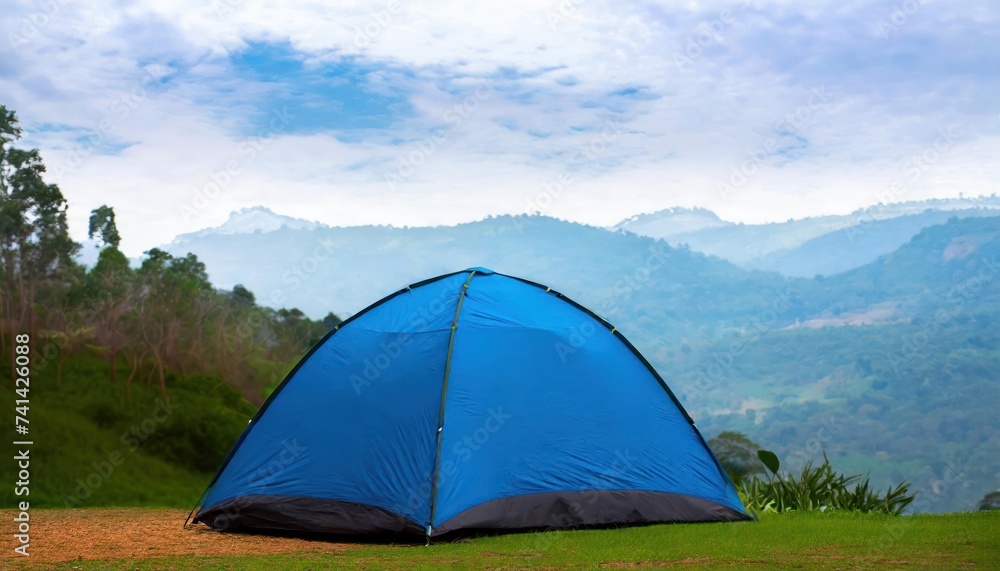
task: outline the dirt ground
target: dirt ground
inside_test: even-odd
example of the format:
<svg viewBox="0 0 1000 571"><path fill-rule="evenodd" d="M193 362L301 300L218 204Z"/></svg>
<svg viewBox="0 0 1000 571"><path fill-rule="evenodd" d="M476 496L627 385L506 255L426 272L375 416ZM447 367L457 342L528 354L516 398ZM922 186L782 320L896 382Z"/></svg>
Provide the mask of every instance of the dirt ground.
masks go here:
<svg viewBox="0 0 1000 571"><path fill-rule="evenodd" d="M305 538L217 533L201 525L182 528L188 512L174 509L111 508L78 510L35 510L31 512L30 559L12 552L16 542L12 525L16 513L12 510L0 510L5 547L0 554L0 568L9 568L12 563L35 565L81 560L108 559L141 559L164 556L266 554L300 551L335 552L351 549L353 545Z"/></svg>

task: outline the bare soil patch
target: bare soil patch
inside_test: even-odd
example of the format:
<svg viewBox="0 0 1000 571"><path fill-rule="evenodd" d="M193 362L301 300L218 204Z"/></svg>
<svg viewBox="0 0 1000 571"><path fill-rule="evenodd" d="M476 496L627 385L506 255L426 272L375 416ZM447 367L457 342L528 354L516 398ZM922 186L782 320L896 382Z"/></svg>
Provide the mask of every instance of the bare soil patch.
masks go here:
<svg viewBox="0 0 1000 571"><path fill-rule="evenodd" d="M173 509L122 508L98 509L35 510L31 512L31 534L30 557L24 557L13 552L16 542L13 537L12 521L15 515L14 510L0 510L0 517L3 521L4 548L0 554L0 568L7 568L13 563L34 565L58 563L76 560L125 559L141 559L170 556L203 555L225 556L232 555L260 555L293 552L331 553L350 549L356 545L325 541L318 538L282 537L215 532L201 525L183 529L187 511Z"/></svg>

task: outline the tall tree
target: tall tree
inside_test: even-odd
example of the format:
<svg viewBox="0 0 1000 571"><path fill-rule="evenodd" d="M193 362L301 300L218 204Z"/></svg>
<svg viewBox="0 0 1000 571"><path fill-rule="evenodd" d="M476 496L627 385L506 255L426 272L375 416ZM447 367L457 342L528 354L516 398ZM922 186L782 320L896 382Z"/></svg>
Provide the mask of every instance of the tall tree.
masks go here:
<svg viewBox="0 0 1000 571"><path fill-rule="evenodd" d="M14 147L13 143L20 138L22 131L15 113L0 104L0 266L3 301L0 305L5 333L26 330L34 335L37 329L35 304L39 296L39 290L59 285L66 280L74 265L72 256L80 248L69 236L66 214L67 203L58 187L43 180L45 168L37 149L25 150Z"/></svg>
<svg viewBox="0 0 1000 571"><path fill-rule="evenodd" d="M136 317L138 329L146 346L156 362L160 389L164 398L168 398L165 381L165 372L168 364L182 368L183 362L178 350L186 326L192 330L203 325L203 320L196 317L196 309L206 295L213 295L204 264L193 253L183 257L174 257L160 249L155 248L147 252L147 257L138 271L139 287L137 313ZM196 343L202 336L197 330L191 334Z"/></svg>
<svg viewBox="0 0 1000 571"><path fill-rule="evenodd" d="M138 272L139 284L138 301L136 318L137 328L146 347L155 360L161 393L169 403L165 382L164 361L167 346L172 335L169 316L169 300L161 290L164 275L169 264L174 258L162 250L155 248L146 252L147 256Z"/></svg>
<svg viewBox="0 0 1000 571"><path fill-rule="evenodd" d="M99 255L98 261L87 277L85 298L92 317L89 321L97 325L97 334L99 342L106 354L109 364L109 374L111 382L117 382L117 355L126 343L125 335L122 327L122 321L131 308L133 291L134 274L125 255L118 249L120 239L116 225L114 210L106 204L92 211L89 226L89 237L99 236L104 245Z"/></svg>
<svg viewBox="0 0 1000 571"><path fill-rule="evenodd" d="M121 240L115 221L115 214L113 208L106 205L102 205L92 211L89 220L89 226L88 237L93 238L99 236L103 244L103 248L118 248L120 244Z"/></svg>
<svg viewBox="0 0 1000 571"><path fill-rule="evenodd" d="M135 277L126 256L115 247L107 246L101 251L97 262L87 276L85 302L90 317L89 321L97 326L97 339L107 357L111 382L117 382L117 355L125 347L127 340L123 326L123 320L132 309Z"/></svg>

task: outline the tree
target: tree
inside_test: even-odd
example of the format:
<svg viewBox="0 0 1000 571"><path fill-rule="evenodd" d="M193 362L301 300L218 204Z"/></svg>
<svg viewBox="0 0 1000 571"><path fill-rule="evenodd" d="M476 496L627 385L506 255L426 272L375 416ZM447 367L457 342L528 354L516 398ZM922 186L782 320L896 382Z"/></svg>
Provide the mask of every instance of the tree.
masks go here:
<svg viewBox="0 0 1000 571"><path fill-rule="evenodd" d="M214 363L220 375L241 392L247 400L259 403L259 387L255 382L258 377L252 371L251 363L255 354L272 341L273 333L272 328L273 318L270 313L255 305L246 303L245 299L235 295L226 295L213 321L215 336Z"/></svg>
<svg viewBox="0 0 1000 571"><path fill-rule="evenodd" d="M89 223L88 237L93 238L98 235L103 243L103 248L111 248L118 249L121 241L115 220L115 214L113 208L106 205L102 205L91 212Z"/></svg>
<svg viewBox="0 0 1000 571"><path fill-rule="evenodd" d="M134 291L134 273L126 256L118 249L120 239L116 225L114 210L106 204L90 212L89 237L99 236L104 244L97 262L87 275L84 291L85 306L88 317L86 321L95 325L98 341L108 360L110 381L114 383L117 378L117 358L119 351L125 347L127 342L122 325L123 320L132 308L132 295Z"/></svg>
<svg viewBox="0 0 1000 571"><path fill-rule="evenodd" d="M760 447L743 434L735 431L725 431L707 441L731 479L738 485L747 477L764 473L764 467L760 461L757 453Z"/></svg>
<svg viewBox="0 0 1000 571"><path fill-rule="evenodd" d="M205 319L214 307L216 295L209 280L206 267L194 254L190 253L182 257L174 257L168 265L163 275L164 280L160 287L165 293L165 299L172 299L171 313L177 333L172 344L168 345L168 355L173 365L182 372L186 371L194 358L194 365L200 365L198 357L204 333Z"/></svg>
<svg viewBox="0 0 1000 571"><path fill-rule="evenodd" d="M89 314L89 321L97 326L96 334L100 345L106 353L110 369L109 373L111 382L117 382L117 354L128 343L122 325L123 320L133 307L134 274L125 255L113 246L107 246L100 252L98 260L93 269L88 273L86 282L85 305Z"/></svg>
<svg viewBox="0 0 1000 571"><path fill-rule="evenodd" d="M253 305L255 302L255 297L253 293L241 284L238 284L233 287L232 296L239 302L248 305Z"/></svg>
<svg viewBox="0 0 1000 571"><path fill-rule="evenodd" d="M202 337L197 328L203 326L204 320L195 317L198 305L206 295L213 295L204 264L193 254L188 254L184 257L174 257L162 250L155 248L146 252L147 256L138 272L139 287L136 318L138 331L155 361L162 395L169 402L165 381L165 371L168 362L179 367L183 372L183 362L179 355L179 344L186 325L194 329L194 344Z"/></svg>
<svg viewBox="0 0 1000 571"><path fill-rule="evenodd" d="M87 338L93 331L92 327L81 328L79 327L70 327L62 331L58 331L51 336L51 341L55 343L57 348L56 357L56 369L57 387L61 386L62 374L62 368L68 358L86 345Z"/></svg>
<svg viewBox="0 0 1000 571"><path fill-rule="evenodd" d="M979 503L978 510L983 511L996 510L1000 509L1000 491L996 491L987 493Z"/></svg>
<svg viewBox="0 0 1000 571"><path fill-rule="evenodd" d="M342 323L342 319L331 311L323 318L322 322L324 326L327 330L331 330L338 325Z"/></svg>
<svg viewBox="0 0 1000 571"><path fill-rule="evenodd" d="M62 288L50 290L47 299L40 304L40 314L44 321L46 328L44 334L48 341L44 343L45 349L38 349L42 354L42 358L37 365L39 369L54 358L56 364L57 386L61 386L62 372L63 365L69 357L87 346L94 329L84 306L86 275L84 266L74 265L71 276Z"/></svg>
<svg viewBox="0 0 1000 571"><path fill-rule="evenodd" d="M8 332L26 330L31 334L37 333L36 300L45 297L45 290L63 285L75 264L71 258L80 247L69 238L66 214L67 203L58 187L43 180L44 166L37 149L25 150L13 147L12 143L20 138L22 131L15 113L0 104L0 267L2 291L1 316ZM7 343L0 339L5 348Z"/></svg>

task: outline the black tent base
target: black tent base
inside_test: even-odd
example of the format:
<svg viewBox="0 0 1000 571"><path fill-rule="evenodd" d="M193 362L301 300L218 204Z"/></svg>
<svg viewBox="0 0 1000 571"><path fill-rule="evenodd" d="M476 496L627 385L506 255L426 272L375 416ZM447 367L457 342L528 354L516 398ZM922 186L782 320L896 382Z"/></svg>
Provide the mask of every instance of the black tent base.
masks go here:
<svg viewBox="0 0 1000 571"><path fill-rule="evenodd" d="M194 520L218 531L272 530L337 534L424 533L424 528L401 516L382 508L350 502L302 497L274 496L241 496L201 510Z"/></svg>
<svg viewBox="0 0 1000 571"><path fill-rule="evenodd" d="M717 503L686 495L660 492L603 490L599 491L559 492L524 495L490 501L461 512L431 531L431 537L453 536L521 530L564 529L587 527L615 527L638 524L743 521L750 519L747 515ZM194 519L218 531L287 532L302 532L341 535L372 534L404 534L427 535L425 527L383 508L343 501L298 497L272 496L243 496L202 509Z"/></svg>

